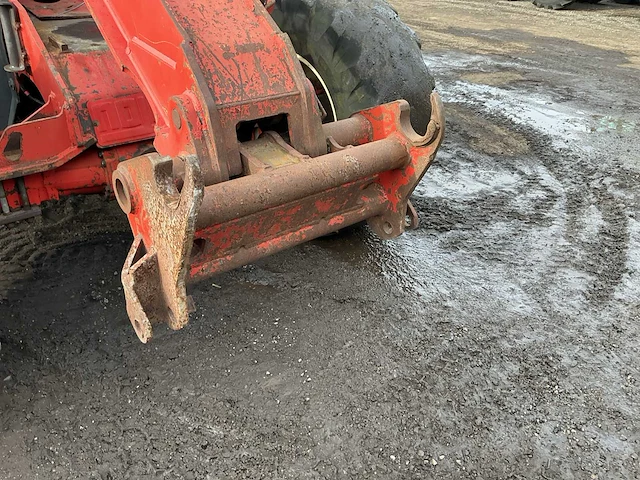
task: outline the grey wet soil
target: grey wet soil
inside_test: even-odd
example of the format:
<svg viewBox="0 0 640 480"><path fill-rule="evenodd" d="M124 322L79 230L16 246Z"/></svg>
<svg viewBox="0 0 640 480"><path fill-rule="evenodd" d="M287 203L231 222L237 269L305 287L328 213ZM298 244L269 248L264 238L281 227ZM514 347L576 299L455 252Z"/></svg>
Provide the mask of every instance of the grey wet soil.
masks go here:
<svg viewBox="0 0 640 480"><path fill-rule="evenodd" d="M178 333L159 328L152 344L140 345L126 316L118 273L131 240L115 206L88 201L87 222L114 233L88 237L77 219L83 202L54 208L28 230L24 225L11 227L31 241L31 250L16 247L12 286L0 304L0 478L92 479L377 478L403 479L448 478L640 479L640 326L640 131L639 68L640 8L611 5L583 5L566 12L540 11L527 2L464 0L396 1L394 6L422 38L425 55L448 107L447 138L436 162L413 196L422 221L420 228L393 242L380 242L363 227L307 244L205 282L192 289L198 309L189 326ZM5 257L3 271L13 264Z"/></svg>

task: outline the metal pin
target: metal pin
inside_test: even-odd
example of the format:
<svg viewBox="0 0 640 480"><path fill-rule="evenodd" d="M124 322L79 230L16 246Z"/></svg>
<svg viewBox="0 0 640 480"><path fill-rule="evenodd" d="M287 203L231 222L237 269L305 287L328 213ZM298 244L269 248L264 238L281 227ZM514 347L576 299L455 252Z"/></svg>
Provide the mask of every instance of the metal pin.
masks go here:
<svg viewBox="0 0 640 480"><path fill-rule="evenodd" d="M6 195L2 181L0 181L0 206L3 214L7 214L10 213L10 209L6 198Z"/></svg>

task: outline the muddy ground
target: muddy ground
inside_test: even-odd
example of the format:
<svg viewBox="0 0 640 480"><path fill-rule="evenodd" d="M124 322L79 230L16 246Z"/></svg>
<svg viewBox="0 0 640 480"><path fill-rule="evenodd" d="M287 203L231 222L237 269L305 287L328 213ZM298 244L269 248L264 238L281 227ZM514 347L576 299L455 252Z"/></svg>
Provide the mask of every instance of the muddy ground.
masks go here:
<svg viewBox="0 0 640 480"><path fill-rule="evenodd" d="M139 344L126 316L118 274L130 240L116 206L72 201L47 213L26 235L33 242L68 243L37 255L20 248L2 261L27 279L5 292L0 307L0 479L91 479L378 478L401 479L449 478L640 479L640 324L640 97L640 7L580 5L569 12L540 11L527 2L471 0L395 0L395 7L422 37L425 54L448 108L448 137L438 159L413 196L422 220L420 228L395 241L380 243L364 227L307 244L198 285L192 290L198 309L189 327L176 333L159 328L152 345ZM73 242L85 236L76 211L103 209L99 235L90 241ZM67 230L65 238L47 238L48 224Z"/></svg>

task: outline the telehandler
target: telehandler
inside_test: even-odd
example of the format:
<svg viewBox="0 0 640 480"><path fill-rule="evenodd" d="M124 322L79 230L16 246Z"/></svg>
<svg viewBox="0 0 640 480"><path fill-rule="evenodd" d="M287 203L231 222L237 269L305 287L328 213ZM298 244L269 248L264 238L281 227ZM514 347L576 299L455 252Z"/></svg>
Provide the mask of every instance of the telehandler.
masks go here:
<svg viewBox="0 0 640 480"><path fill-rule="evenodd" d="M154 324L163 322L178 330L187 324L193 305L187 293L187 284L248 263L272 253L366 220L373 231L386 240L398 236L418 222L408 198L433 160L444 135L443 109L414 33L400 21L394 9L380 0L0 0L0 65L0 224L9 225L39 214L41 203L70 195L101 192L114 196L127 217L134 237L121 274L128 315L141 342L151 339Z"/></svg>

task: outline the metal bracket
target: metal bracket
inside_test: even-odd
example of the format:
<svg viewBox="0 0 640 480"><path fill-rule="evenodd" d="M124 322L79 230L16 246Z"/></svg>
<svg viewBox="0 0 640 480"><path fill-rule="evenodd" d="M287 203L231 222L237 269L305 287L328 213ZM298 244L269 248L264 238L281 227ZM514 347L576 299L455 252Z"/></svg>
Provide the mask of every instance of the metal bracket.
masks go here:
<svg viewBox="0 0 640 480"><path fill-rule="evenodd" d="M186 291L188 263L192 248L197 215L203 198L204 188L198 158L192 155L184 157L184 182L179 191L174 181L172 159L154 154L133 158L120 164L113 177L116 197L122 209L128 214L137 234L127 257L122 273L122 278L129 317L140 340L145 343L152 337L152 324L165 323L173 329L179 329L187 325L190 306Z"/></svg>
<svg viewBox="0 0 640 480"><path fill-rule="evenodd" d="M189 155L173 159L155 154L142 156L121 163L114 174L114 190L120 206L128 215L135 239L127 258L122 275L129 316L141 341L146 342L151 338L153 324L163 322L175 330L187 325L190 306L185 284L252 262L259 258L367 219L373 230L383 238L392 238L417 224L417 213L409 208L409 196L431 163L442 140L444 120L440 98L435 94L431 97L433 113L426 135L420 136L410 127L408 103L401 100L363 111L326 129L336 151L311 158L301 155L273 133L240 145L248 175L205 187L197 156ZM343 148L335 139L336 135L350 148ZM410 225L406 225L407 213L411 218Z"/></svg>
<svg viewBox="0 0 640 480"><path fill-rule="evenodd" d="M407 211L412 216L409 207L409 197L434 159L437 151L444 137L445 129L444 107L438 94L434 92L430 97L432 110L430 122L424 135L418 135L410 124L410 107L406 101L400 101L367 110L359 113L371 121L373 125L377 125L378 135L403 135L410 141L409 152L411 156L411 162L406 168L387 173L379 179L388 200L388 207L383 214L369 219L368 223L374 232L383 239L391 239L403 234L407 226ZM417 225L416 220L412 220L410 226ZM413 217L417 219L417 214Z"/></svg>

